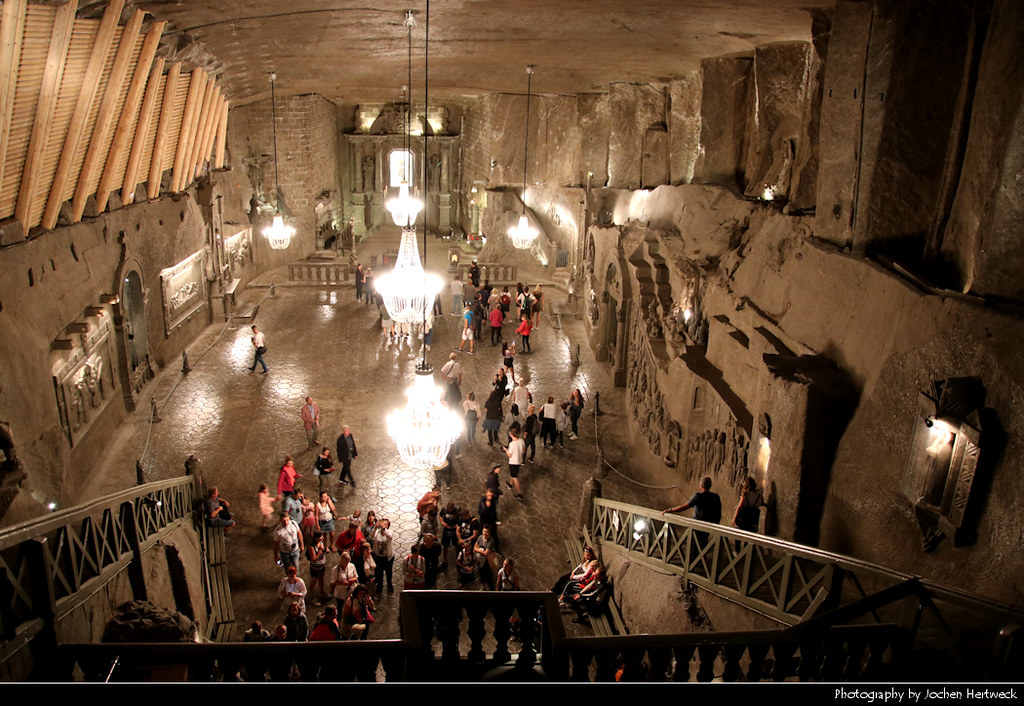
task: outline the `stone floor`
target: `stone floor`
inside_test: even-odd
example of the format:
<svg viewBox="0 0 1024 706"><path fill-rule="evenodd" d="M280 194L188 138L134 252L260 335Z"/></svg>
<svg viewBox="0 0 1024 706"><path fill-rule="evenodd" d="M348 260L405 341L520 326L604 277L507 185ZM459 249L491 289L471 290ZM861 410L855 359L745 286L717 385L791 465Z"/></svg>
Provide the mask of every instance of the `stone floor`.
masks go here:
<svg viewBox="0 0 1024 706"><path fill-rule="evenodd" d="M217 485L240 519L228 546L237 638L254 618L271 628L282 618L276 590L282 574L273 557L271 534L260 532L256 494L261 482L273 489L285 454L292 454L301 473L300 486L315 491L314 454L308 450L299 411L307 394L321 405L322 440L333 449L342 424L350 425L360 453L353 465L357 488L339 486L338 513L346 516L357 508L391 518L396 532L396 553L403 557L417 536L416 502L434 483L433 473L413 470L401 463L385 428L385 414L402 404L421 352L418 341L389 342L381 333L377 311L355 301L353 287L278 286L274 298L258 286L247 290L248 305L265 296L255 322L267 335L269 374L253 373L249 323L214 324L188 349L193 370L185 376L170 367L150 387L160 404L161 421L150 426L148 408L141 409L122 426L109 451L105 468L81 493L90 497L134 482L135 460L141 457L147 481L180 475L189 453L200 457L206 485ZM584 482L598 471L596 438L617 471L602 477L604 497L651 506L646 486L630 480L629 452L622 417L622 391L614 388L606 364L596 363L584 340L581 324L569 312L565 294L548 287L548 308L531 339L533 353L516 357L516 376L527 381L536 401L549 395L564 401L574 387L580 387L587 401L578 441L565 440L565 449L538 450L535 464L524 465L521 475L525 499L519 503L506 492L499 507L502 552L516 560L524 590L546 590L568 567L564 541L579 510ZM441 499L476 508L489 466L506 459L500 449L486 446L486 435L478 433L477 442L458 459L454 483ZM482 405L502 357L486 337L474 354L458 354L464 369L463 394L474 389ZM429 360L438 370L458 342L460 319L448 313L437 322ZM375 637L397 637L397 595L378 598ZM454 566L440 577L438 588L456 587ZM573 364L570 350L580 340L580 365ZM601 416L593 416L595 395L600 392ZM396 559L395 584L401 587L400 559ZM303 560L300 573L308 580L308 564ZM311 621L320 610L310 604L308 611ZM512 336L511 323L503 333Z"/></svg>

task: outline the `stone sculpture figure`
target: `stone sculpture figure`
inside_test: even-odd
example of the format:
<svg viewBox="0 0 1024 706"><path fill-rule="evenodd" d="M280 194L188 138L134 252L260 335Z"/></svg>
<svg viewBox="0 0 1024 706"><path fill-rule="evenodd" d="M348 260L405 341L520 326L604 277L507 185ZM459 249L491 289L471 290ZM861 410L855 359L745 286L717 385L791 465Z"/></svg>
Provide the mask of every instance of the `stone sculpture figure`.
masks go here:
<svg viewBox="0 0 1024 706"><path fill-rule="evenodd" d="M362 162L362 192L369 192L373 190L374 186L375 158L371 155L364 155Z"/></svg>

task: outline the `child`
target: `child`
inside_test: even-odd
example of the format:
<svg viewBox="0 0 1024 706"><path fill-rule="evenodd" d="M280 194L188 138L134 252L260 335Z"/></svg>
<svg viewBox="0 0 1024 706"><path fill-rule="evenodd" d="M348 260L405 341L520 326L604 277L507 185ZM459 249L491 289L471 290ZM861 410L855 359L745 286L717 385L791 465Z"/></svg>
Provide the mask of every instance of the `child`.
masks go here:
<svg viewBox="0 0 1024 706"><path fill-rule="evenodd" d="M511 343L505 342L503 346L503 354L504 358L503 365L512 379L513 384L516 384L516 379L513 364L513 360L515 353L515 342L514 339Z"/></svg>
<svg viewBox="0 0 1024 706"><path fill-rule="evenodd" d="M273 523L272 515L274 515L273 500L266 484L261 484L257 495L259 511L261 515L261 530L267 530Z"/></svg>

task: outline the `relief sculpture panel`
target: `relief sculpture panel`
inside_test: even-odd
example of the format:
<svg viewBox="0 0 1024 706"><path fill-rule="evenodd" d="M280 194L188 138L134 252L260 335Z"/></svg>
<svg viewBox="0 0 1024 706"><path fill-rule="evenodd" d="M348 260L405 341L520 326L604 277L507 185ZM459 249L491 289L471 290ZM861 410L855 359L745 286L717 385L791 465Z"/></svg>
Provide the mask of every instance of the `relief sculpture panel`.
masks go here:
<svg viewBox="0 0 1024 706"><path fill-rule="evenodd" d="M110 322L104 318L100 325L81 335L68 355L58 362L53 378L60 416L69 444L74 447L85 434L114 397L116 379L112 365L114 359Z"/></svg>
<svg viewBox="0 0 1024 706"><path fill-rule="evenodd" d="M160 275L162 288L165 326L165 334L169 335L175 328L206 304L206 284L203 268L203 251L199 251L172 267L161 271Z"/></svg>

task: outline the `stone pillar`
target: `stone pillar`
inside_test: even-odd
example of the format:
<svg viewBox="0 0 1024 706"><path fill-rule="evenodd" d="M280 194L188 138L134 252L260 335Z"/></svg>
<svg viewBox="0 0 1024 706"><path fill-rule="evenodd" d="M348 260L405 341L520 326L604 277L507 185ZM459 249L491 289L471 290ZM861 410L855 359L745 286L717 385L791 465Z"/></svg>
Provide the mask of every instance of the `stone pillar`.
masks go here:
<svg viewBox="0 0 1024 706"><path fill-rule="evenodd" d="M585 482L581 499L579 519L579 527L587 526L592 529L592 523L594 503L594 499L602 497L602 486L601 482L592 476ZM603 463L599 454L598 464ZM597 469L597 473L600 474L600 469Z"/></svg>
<svg viewBox="0 0 1024 706"><path fill-rule="evenodd" d="M627 343L626 310L627 302L624 301L618 309L616 317L617 332L616 337L616 344L614 354L614 383L617 387L621 387L625 386L627 377L626 367L627 363Z"/></svg>
<svg viewBox="0 0 1024 706"><path fill-rule="evenodd" d="M451 195L447 193L438 194L438 223L437 228L439 233L443 235L447 233L451 227Z"/></svg>

